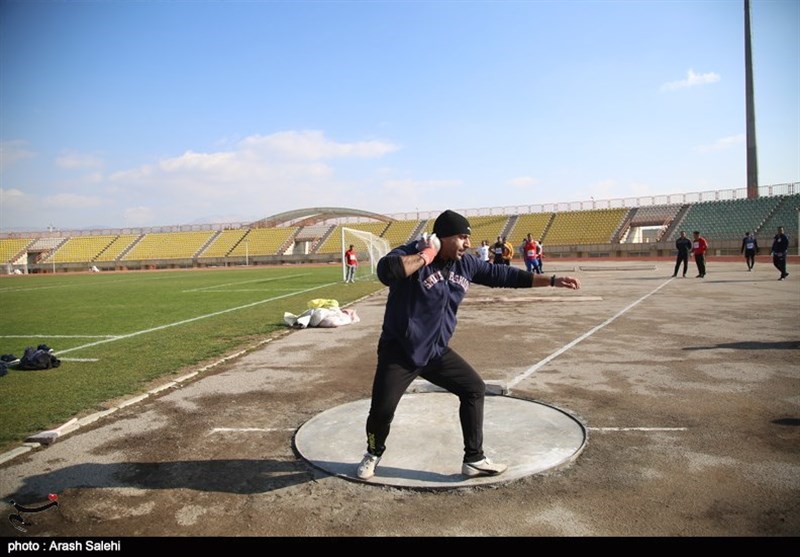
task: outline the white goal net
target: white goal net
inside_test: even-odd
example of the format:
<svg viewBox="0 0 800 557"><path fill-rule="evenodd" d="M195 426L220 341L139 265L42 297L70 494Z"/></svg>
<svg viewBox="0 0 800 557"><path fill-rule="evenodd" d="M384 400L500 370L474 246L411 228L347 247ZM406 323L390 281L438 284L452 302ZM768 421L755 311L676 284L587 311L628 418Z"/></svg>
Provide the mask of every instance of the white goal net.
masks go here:
<svg viewBox="0 0 800 557"><path fill-rule="evenodd" d="M355 270L354 280L375 278L377 261L391 250L390 245L388 241L371 233L346 227L341 227L341 255L343 280L347 280L347 265L345 259L345 254L352 245L357 255L358 264Z"/></svg>

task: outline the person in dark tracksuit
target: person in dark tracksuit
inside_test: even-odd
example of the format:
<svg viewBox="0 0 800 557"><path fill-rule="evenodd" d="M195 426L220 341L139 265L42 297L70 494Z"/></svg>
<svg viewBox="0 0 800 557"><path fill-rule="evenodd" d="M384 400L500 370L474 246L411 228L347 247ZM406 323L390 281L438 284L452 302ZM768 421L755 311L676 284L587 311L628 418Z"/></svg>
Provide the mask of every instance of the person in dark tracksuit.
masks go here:
<svg viewBox="0 0 800 557"><path fill-rule="evenodd" d="M676 277L682 262L683 268L683 276L685 279L688 265L689 254L692 248L692 242L686 236L685 231L681 231L680 235L675 244L677 251L677 257L674 270L672 277Z"/></svg>
<svg viewBox="0 0 800 557"><path fill-rule="evenodd" d="M498 236L496 242L492 246L493 262L496 264L503 264L504 262L503 254L505 247L505 245L501 236Z"/></svg>
<svg viewBox="0 0 800 557"><path fill-rule="evenodd" d="M470 224L461 214L448 210L438 216L433 226L433 235L394 249L378 261L377 276L389 289L380 339L378 343L378 359L372 389L371 405L366 422L367 451L357 469L357 476L362 479L371 479L384 452L394 414L402 396L414 379L421 377L459 397L460 403L459 416L464 444L462 473L468 476L494 475L502 473L507 467L486 458L483 449L483 430L485 383L468 362L448 346L456 326L456 313L472 282L491 287L520 288L552 286L578 289L580 284L577 278L537 275L512 266L490 264L470 253Z"/></svg>
<svg viewBox="0 0 800 557"><path fill-rule="evenodd" d="M778 280L784 280L789 274L786 270L787 259L789 244L788 236L784 232L784 227L778 227L777 232L774 238L771 250L773 258L773 264L781 273L781 274Z"/></svg>
<svg viewBox="0 0 800 557"><path fill-rule="evenodd" d="M747 231L742 241L741 251L745 256L748 271L752 271L754 266L756 256L759 250L757 241L754 235L749 231Z"/></svg>

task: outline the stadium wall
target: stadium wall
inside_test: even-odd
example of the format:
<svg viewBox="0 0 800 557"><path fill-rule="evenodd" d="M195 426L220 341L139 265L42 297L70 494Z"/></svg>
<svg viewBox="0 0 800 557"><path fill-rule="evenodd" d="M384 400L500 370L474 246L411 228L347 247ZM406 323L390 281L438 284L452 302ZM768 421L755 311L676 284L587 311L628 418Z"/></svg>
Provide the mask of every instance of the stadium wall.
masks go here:
<svg viewBox="0 0 800 557"><path fill-rule="evenodd" d="M92 265L103 271L204 268L243 266L307 264L339 264L340 253L316 254L294 254L288 249L286 254L238 256L234 257L132 260L124 260L82 263L39 261L29 253L28 261L7 263L0 270L0 274L11 274L20 268L29 273L74 272L89 270ZM746 199L746 189L631 198L582 202L475 209L456 209L468 216L534 214L538 212L575 211L683 203L688 204L707 201ZM673 242L631 243L610 243L575 245L545 244L545 258L550 259L673 259L675 251ZM35 233L1 233L0 238L23 238L56 240L89 235L130 234L145 234L157 232L179 232L247 228L244 223L232 224L218 224L162 227L143 229L50 231ZM740 257L741 240L711 240L710 257ZM800 193L800 182L759 187L761 197L792 195ZM425 213L397 214L391 217L400 220L424 220L436 216L440 210ZM793 227L787 229L791 242L790 249L793 254L798 254L799 223L795 222ZM362 217L336 219L331 225L365 221ZM761 254L769 253L769 245L761 245Z"/></svg>

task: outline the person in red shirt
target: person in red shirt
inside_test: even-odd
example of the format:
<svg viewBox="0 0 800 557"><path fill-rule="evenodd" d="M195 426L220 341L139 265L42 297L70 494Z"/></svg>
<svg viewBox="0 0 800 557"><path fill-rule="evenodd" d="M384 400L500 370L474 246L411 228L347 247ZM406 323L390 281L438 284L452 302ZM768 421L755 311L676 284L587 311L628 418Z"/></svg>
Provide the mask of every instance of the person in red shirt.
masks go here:
<svg viewBox="0 0 800 557"><path fill-rule="evenodd" d="M537 242L533 239L531 234L527 233L526 239L523 250L524 252L524 257L527 271L529 272L541 274L542 272L539 265L539 247Z"/></svg>
<svg viewBox="0 0 800 557"><path fill-rule="evenodd" d="M537 249L536 242L530 234L525 237L525 241L522 245L522 256L525 261L525 269L530 273L535 272L537 266L536 263L536 259L539 255Z"/></svg>
<svg viewBox="0 0 800 557"><path fill-rule="evenodd" d="M698 270L698 274L696 278L704 278L706 273L705 257L705 253L708 248L708 242L701 236L699 231L693 231L693 238L692 251Z"/></svg>
<svg viewBox="0 0 800 557"><path fill-rule="evenodd" d="M346 272L345 283L355 283L355 274L358 264L356 250L354 249L354 245L350 245L348 250L345 253L345 258Z"/></svg>

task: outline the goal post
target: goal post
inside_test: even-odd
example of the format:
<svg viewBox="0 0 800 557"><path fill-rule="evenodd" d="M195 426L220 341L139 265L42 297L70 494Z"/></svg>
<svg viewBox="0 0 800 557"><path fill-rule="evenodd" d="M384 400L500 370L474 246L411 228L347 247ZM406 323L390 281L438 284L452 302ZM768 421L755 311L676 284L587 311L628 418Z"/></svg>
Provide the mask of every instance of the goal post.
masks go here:
<svg viewBox="0 0 800 557"><path fill-rule="evenodd" d="M358 264L355 274L355 280L363 280L375 277L378 260L390 251L390 245L388 241L369 232L345 227L341 227L341 252L342 278L346 281L347 267L345 260L345 253L352 244L357 254Z"/></svg>

